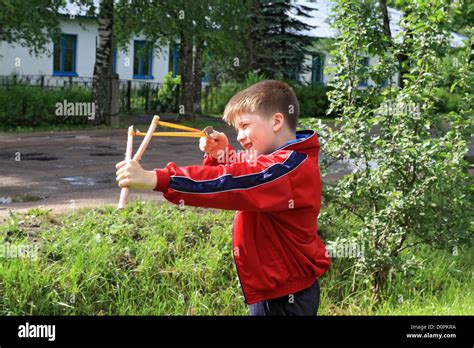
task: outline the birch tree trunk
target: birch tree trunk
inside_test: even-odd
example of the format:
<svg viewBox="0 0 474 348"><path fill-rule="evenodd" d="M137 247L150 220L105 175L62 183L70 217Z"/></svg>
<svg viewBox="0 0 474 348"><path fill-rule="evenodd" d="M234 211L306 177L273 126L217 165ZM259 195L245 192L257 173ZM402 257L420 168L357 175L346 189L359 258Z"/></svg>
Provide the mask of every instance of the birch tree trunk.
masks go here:
<svg viewBox="0 0 474 348"><path fill-rule="evenodd" d="M98 34L96 52L96 59L94 68L93 85L93 100L95 104L95 124L105 124L110 125L111 121L111 101L112 97L111 86L113 58L113 17L114 7L113 0L101 0L100 5L100 10L98 20Z"/></svg>

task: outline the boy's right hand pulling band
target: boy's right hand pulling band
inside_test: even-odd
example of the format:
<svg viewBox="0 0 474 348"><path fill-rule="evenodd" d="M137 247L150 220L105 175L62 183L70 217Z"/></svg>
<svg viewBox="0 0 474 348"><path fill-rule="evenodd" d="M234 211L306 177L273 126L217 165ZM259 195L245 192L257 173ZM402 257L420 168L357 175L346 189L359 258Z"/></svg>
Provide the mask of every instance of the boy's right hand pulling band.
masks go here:
<svg viewBox="0 0 474 348"><path fill-rule="evenodd" d="M199 148L204 152L210 154L213 158L217 159L219 156L219 151L224 151L227 147L229 143L227 136L223 132L219 132L214 130L214 131L210 136L210 138L205 137L201 137L199 143Z"/></svg>

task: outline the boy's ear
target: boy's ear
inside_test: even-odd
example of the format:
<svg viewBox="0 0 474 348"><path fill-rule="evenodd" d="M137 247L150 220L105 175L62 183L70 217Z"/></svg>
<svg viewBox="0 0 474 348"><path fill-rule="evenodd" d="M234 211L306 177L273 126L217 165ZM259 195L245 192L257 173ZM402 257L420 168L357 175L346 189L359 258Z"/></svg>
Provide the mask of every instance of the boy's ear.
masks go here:
<svg viewBox="0 0 474 348"><path fill-rule="evenodd" d="M273 115L273 130L276 132L280 130L283 126L285 121L284 115L283 114L278 112Z"/></svg>

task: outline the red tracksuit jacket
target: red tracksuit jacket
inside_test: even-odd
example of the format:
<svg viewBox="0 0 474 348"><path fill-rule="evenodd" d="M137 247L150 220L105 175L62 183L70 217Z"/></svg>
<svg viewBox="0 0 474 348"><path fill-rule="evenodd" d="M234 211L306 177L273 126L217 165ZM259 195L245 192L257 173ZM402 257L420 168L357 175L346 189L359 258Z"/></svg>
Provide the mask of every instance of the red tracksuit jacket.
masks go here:
<svg viewBox="0 0 474 348"><path fill-rule="evenodd" d="M233 231L233 252L238 275L246 302L250 304L287 295L307 288L328 269L330 263L324 246L317 232L317 219L321 205L322 187L318 162L319 142L314 131L299 131L296 138L268 155L259 155L254 162L241 161L236 163L218 164L214 158L205 154L203 166L178 167L172 161L163 169L155 168L158 180L155 191L163 192L166 199L176 204L233 210L237 210L234 220Z"/></svg>

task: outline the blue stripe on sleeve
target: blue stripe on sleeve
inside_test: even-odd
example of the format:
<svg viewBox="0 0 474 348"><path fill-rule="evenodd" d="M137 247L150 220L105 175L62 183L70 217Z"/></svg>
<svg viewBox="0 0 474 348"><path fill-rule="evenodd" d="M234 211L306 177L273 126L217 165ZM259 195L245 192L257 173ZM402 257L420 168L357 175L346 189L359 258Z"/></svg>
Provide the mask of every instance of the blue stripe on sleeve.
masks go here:
<svg viewBox="0 0 474 348"><path fill-rule="evenodd" d="M174 176L170 177L170 188L176 191L188 193L213 193L243 189L249 189L275 180L287 174L300 165L307 157L308 155L293 151L283 163L274 164L259 173L244 175L235 177L230 174L224 175L216 179L196 181L186 177Z"/></svg>

